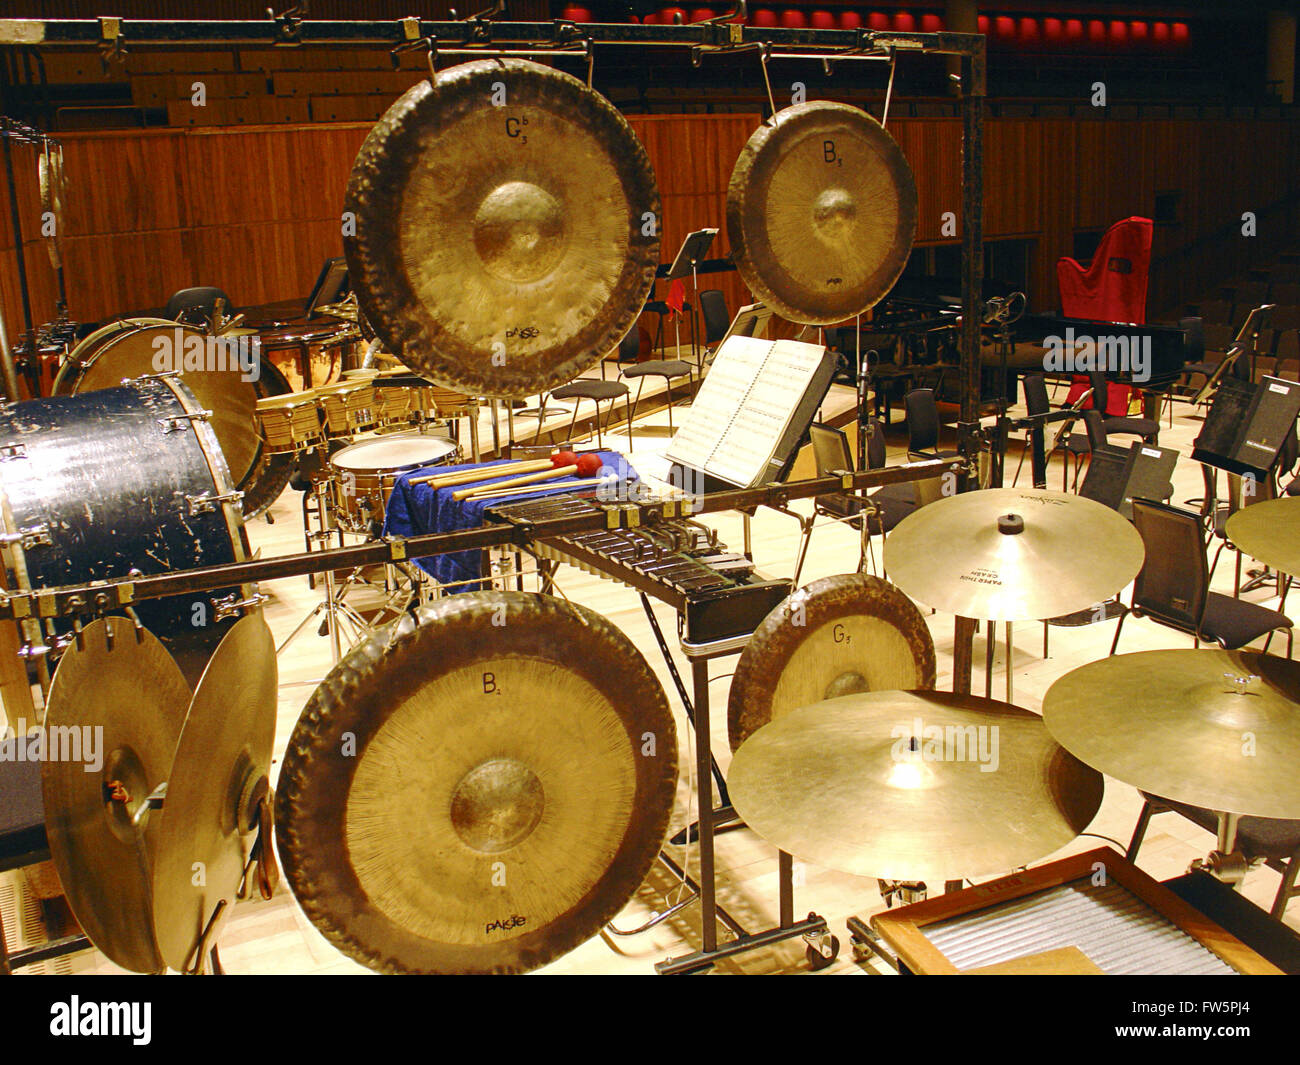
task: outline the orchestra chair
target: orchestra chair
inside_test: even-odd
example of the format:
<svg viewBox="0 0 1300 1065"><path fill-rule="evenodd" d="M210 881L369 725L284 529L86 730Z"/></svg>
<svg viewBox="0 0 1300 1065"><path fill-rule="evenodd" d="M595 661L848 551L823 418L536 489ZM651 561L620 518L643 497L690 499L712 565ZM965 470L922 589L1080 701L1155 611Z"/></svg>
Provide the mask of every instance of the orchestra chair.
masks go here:
<svg viewBox="0 0 1300 1065"><path fill-rule="evenodd" d="M697 361L697 371L705 363L711 361L715 347L726 335L730 327L731 317L724 292L718 288L699 291L698 300L703 318L704 334L704 348Z"/></svg>
<svg viewBox="0 0 1300 1065"><path fill-rule="evenodd" d="M1300 892L1295 886L1300 867L1300 820L1291 820L1243 816L1238 820L1237 847L1251 864L1259 861L1281 874L1281 881L1269 913L1273 918L1281 920L1289 901ZM1169 812L1177 813L1213 834L1217 832L1219 819L1216 812L1189 804L1180 803L1141 791L1144 803L1125 857L1135 863L1152 815Z"/></svg>
<svg viewBox="0 0 1300 1065"><path fill-rule="evenodd" d="M1053 454L1060 452L1063 457L1063 470L1062 491L1076 490L1084 456L1091 456L1093 438L1104 444L1104 431L1099 413L1093 412L1097 416L1089 419L1083 408L1093 394L1089 388L1077 398L1069 408L1074 417L1065 419L1061 424L1052 445L1047 452L1047 461L1049 465ZM1086 431L1083 435L1072 431L1077 418L1083 418ZM1074 458L1073 490L1069 479L1070 457Z"/></svg>
<svg viewBox="0 0 1300 1065"><path fill-rule="evenodd" d="M845 492L816 496L811 518L800 518L802 537L792 583L797 588L816 520L821 517L846 524L860 533L860 555L857 572L862 572L869 558L874 573L875 561L871 538L878 533L882 539L917 507L909 484L883 486L863 496ZM809 431L818 478L855 472L855 464L847 436L844 431L821 423L812 423ZM867 444L867 469L880 469L886 465L886 448L883 423L872 421Z"/></svg>
<svg viewBox="0 0 1300 1065"><path fill-rule="evenodd" d="M1047 389L1045 374L1037 373L1025 375L1022 379L1027 414L1032 417L1046 415L1051 412L1051 405ZM1024 463L1025 457L1032 443L1028 430L1023 439L1018 441L1021 447L1021 452L1012 484L1013 488L1017 483Z"/></svg>
<svg viewBox="0 0 1300 1065"><path fill-rule="evenodd" d="M1283 613L1210 590L1205 531L1199 513L1148 500L1133 499L1133 522L1144 542L1145 561L1135 581L1129 612L1193 637L1196 648L1203 640L1234 651L1267 634L1263 650L1267 651L1273 635L1279 628L1287 631L1287 657L1291 658L1293 641L1292 621ZM1109 653L1115 654L1126 615L1122 615Z"/></svg>
<svg viewBox="0 0 1300 1065"><path fill-rule="evenodd" d="M672 381L684 376L693 379L693 366L685 360L651 360L646 362L634 363L620 370L619 377L638 380L638 387L629 418L633 420L638 407L644 385L644 378L648 376L660 376L664 378L666 387L668 422L670 435L674 432L673 419L673 402Z"/></svg>
<svg viewBox="0 0 1300 1065"><path fill-rule="evenodd" d="M1124 415L1114 415L1108 412L1111 405L1109 401L1097 403L1098 396L1109 396L1109 388L1116 387L1132 392L1127 386L1115 386L1110 383L1103 372L1094 371L1087 375L1092 391L1092 406L1103 410L1107 436L1114 434L1139 436L1145 443L1158 444L1159 426L1158 420Z"/></svg>
<svg viewBox="0 0 1300 1065"><path fill-rule="evenodd" d="M908 433L908 461L959 458L959 451L938 451L940 420L934 389L920 388L908 391L904 397L905 421ZM918 506L937 501L942 495L942 478L936 478L914 481L915 500Z"/></svg>
<svg viewBox="0 0 1300 1065"><path fill-rule="evenodd" d="M602 381L591 379L580 379L553 390L542 399L539 416L539 426L545 422L546 410L552 399L575 400L567 436L571 443L581 400L586 399L593 402L595 413L594 417L598 449L603 446L603 429L600 414L600 403L607 400L610 404L605 422L606 428L613 415L616 403L620 397L624 399L628 421L629 451L632 447L632 411L629 386L620 381Z"/></svg>
<svg viewBox="0 0 1300 1065"><path fill-rule="evenodd" d="M163 317L170 320L179 321L183 320L197 323L212 317L217 299L224 301L224 314L228 316L235 314L235 310L228 295L221 289L210 286L201 286L183 289L174 293L167 302Z"/></svg>

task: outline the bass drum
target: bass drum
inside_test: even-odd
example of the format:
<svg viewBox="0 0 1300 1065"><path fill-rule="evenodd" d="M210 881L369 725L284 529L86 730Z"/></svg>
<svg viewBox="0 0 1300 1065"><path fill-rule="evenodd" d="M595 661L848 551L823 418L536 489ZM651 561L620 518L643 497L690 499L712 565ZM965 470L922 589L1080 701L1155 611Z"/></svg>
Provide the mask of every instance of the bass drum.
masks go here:
<svg viewBox="0 0 1300 1065"><path fill-rule="evenodd" d="M178 377L160 377L80 395L53 397L0 406L0 540L8 588L27 590L245 561L249 556L244 524L222 453L195 397ZM138 617L167 647L193 685L221 637L241 613L239 602L251 598L250 589L232 587L140 602L135 608ZM32 647L46 646L57 633L43 632L37 619L23 620L22 639Z"/></svg>
<svg viewBox="0 0 1300 1065"><path fill-rule="evenodd" d="M214 367L183 372L183 380L203 408L212 412L210 422L236 489L246 494L243 510L247 518L264 511L289 481L293 464L283 460L274 462L264 453L256 419L256 400L288 392L290 386L279 371L266 372L269 361L259 357L259 374L256 381L245 380L236 363L231 369ZM168 342L177 361L184 356L183 346L196 339L206 344L210 335L193 326L156 318L128 318L112 322L89 334L73 350L54 381L54 395L68 395L115 387L126 379L139 379L159 372L157 344ZM230 335L230 340L252 342L252 336Z"/></svg>
<svg viewBox="0 0 1300 1065"><path fill-rule="evenodd" d="M678 741L664 691L637 648L610 622L591 610L547 596L512 591L451 596L370 636L333 669L308 702L290 738L276 790L276 840L287 879L306 915L335 946L363 964L385 972L512 973L538 968L594 936L621 910L642 883L663 843L676 791Z"/></svg>

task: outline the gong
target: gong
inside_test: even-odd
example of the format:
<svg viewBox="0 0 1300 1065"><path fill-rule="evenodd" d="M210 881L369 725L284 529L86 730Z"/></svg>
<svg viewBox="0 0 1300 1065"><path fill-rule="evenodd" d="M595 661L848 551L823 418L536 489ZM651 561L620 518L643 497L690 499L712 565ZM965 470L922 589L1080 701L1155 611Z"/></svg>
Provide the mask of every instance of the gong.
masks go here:
<svg viewBox="0 0 1300 1065"><path fill-rule="evenodd" d="M345 199L345 250L351 281L362 312L389 351L432 382L472 395L518 397L566 384L614 348L638 317L651 288L659 256L659 197L647 155L629 125L609 102L570 75L519 59L479 60L449 69L411 89L380 118L355 160Z"/></svg>
<svg viewBox="0 0 1300 1065"><path fill-rule="evenodd" d="M789 711L845 695L874 691L932 689L937 675L933 641L923 616L907 596L887 581L865 574L844 574L817 580L796 591L762 621L739 659L730 689L728 719L730 741L733 751L769 721Z"/></svg>
<svg viewBox="0 0 1300 1065"><path fill-rule="evenodd" d="M781 110L752 135L735 164L727 192L727 230L738 272L755 296L784 318L801 324L830 325L867 311L889 292L907 263L916 228L917 196L911 170L897 144L874 118L858 108L825 100L800 104Z"/></svg>
<svg viewBox="0 0 1300 1065"><path fill-rule="evenodd" d="M624 906L646 876L663 842L677 784L677 745L674 724L661 686L632 642L599 614L552 597L514 592L492 592L448 597L364 641L334 669L311 697L291 735L276 790L276 835L285 876L308 918L341 951L374 969L387 972L508 973L535 969L593 936Z"/></svg>

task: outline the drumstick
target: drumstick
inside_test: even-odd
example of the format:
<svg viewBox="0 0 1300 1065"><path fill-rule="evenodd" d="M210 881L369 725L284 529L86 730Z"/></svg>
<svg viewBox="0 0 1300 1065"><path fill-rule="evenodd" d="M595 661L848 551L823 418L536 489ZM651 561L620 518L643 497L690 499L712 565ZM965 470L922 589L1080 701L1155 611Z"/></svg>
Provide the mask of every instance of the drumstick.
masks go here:
<svg viewBox="0 0 1300 1065"><path fill-rule="evenodd" d="M492 498L556 491L562 489L572 491L586 490L592 487L586 481L549 484L528 485L505 489L498 493L489 487L471 497L467 501L479 501ZM597 484L614 482L618 478L609 478L600 480Z"/></svg>
<svg viewBox="0 0 1300 1065"><path fill-rule="evenodd" d="M481 494L488 494L504 488L527 485L560 477L569 476L577 472L579 466L575 464L525 476L510 478L504 481L488 485L478 485L452 493L452 499L458 501Z"/></svg>
<svg viewBox="0 0 1300 1065"><path fill-rule="evenodd" d="M407 482L412 485L427 484L436 489L471 483L498 476L530 473L551 468L553 464L549 458L548 459L523 460L449 473L428 475L411 479Z"/></svg>

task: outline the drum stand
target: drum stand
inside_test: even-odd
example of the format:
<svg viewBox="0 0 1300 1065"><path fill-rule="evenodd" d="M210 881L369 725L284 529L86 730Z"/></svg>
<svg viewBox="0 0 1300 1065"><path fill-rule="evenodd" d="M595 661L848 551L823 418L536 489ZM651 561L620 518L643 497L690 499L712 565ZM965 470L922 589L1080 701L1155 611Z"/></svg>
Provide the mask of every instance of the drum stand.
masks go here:
<svg viewBox="0 0 1300 1065"><path fill-rule="evenodd" d="M371 628L361 616L343 600L352 579L350 577L339 587L333 569L326 569L322 576L324 596L276 649L277 656L283 653L303 630L324 611L324 629L330 638L332 659L335 665L342 659L342 646L340 637L341 625L346 620L355 630L348 646L352 646L367 634ZM307 534L309 540L329 542L338 531L334 521L334 506L329 492L330 478L322 477L314 480L313 487L322 529Z"/></svg>

